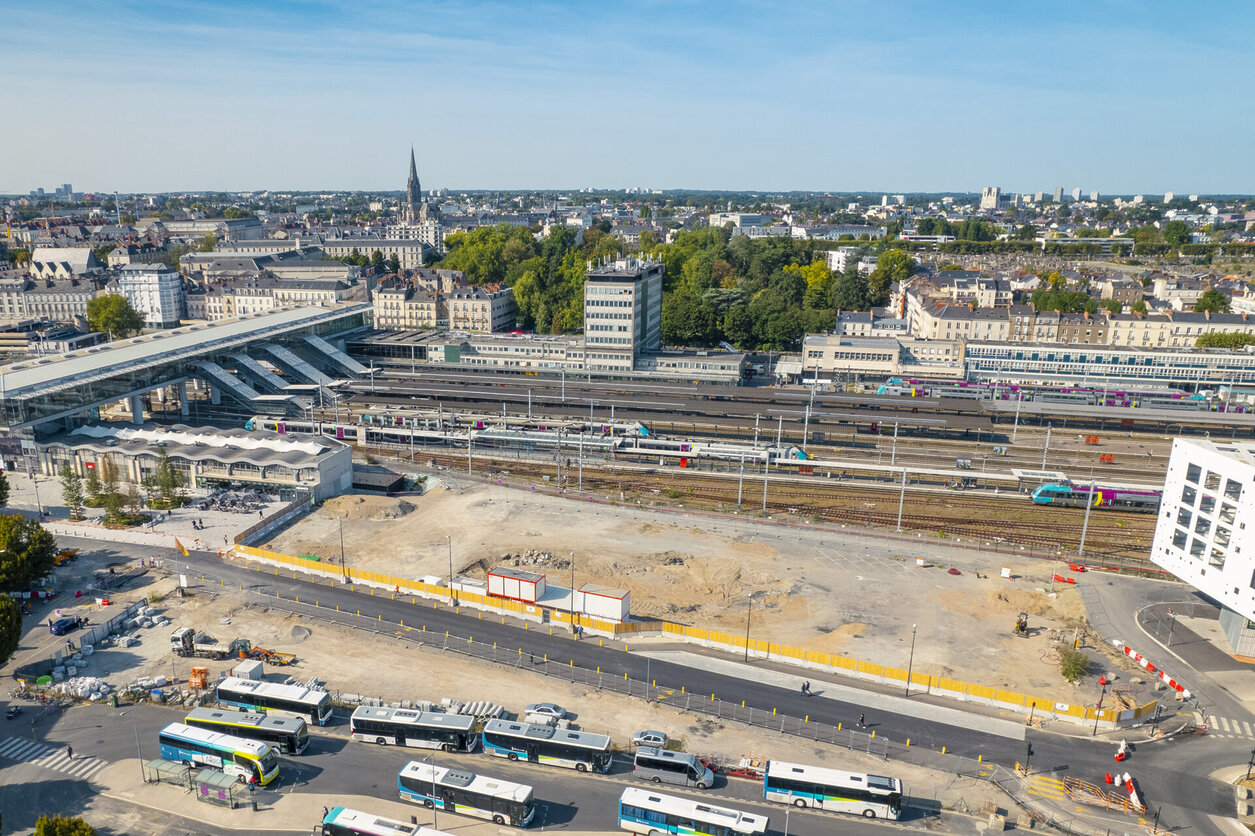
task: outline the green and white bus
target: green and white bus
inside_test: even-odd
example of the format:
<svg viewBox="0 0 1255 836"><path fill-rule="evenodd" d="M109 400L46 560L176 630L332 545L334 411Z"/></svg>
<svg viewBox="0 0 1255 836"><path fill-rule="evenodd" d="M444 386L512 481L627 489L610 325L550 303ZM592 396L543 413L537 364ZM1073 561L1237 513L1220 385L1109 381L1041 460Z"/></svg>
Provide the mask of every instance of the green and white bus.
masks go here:
<svg viewBox="0 0 1255 836"><path fill-rule="evenodd" d="M903 791L901 781L896 778L848 772L827 768L769 760L764 777L764 799L806 808L861 815L868 818L900 819Z"/></svg>
<svg viewBox="0 0 1255 836"><path fill-rule="evenodd" d="M169 761L213 768L243 781L254 779L261 785L269 784L279 773L279 761L275 750L267 744L173 722L159 732L159 745L162 758Z"/></svg>
<svg viewBox="0 0 1255 836"><path fill-rule="evenodd" d="M398 795L403 800L421 804L427 807L490 820L499 825L508 824L517 827L527 827L536 813L533 787L412 760L398 773Z"/></svg>
<svg viewBox="0 0 1255 836"><path fill-rule="evenodd" d="M432 828L406 823L343 807L337 806L328 811L322 822L313 828L313 836L450 836L450 834Z"/></svg>
<svg viewBox="0 0 1255 836"><path fill-rule="evenodd" d="M663 834L680 834L684 836L763 836L768 826L769 818L711 804L659 793L652 790L629 787L621 795L618 813L619 827L623 830L648 836Z"/></svg>
<svg viewBox="0 0 1255 836"><path fill-rule="evenodd" d="M254 712L230 711L202 707L193 709L184 719L185 724L268 743L284 754L300 754L309 743L308 727L303 718L272 715Z"/></svg>
<svg viewBox="0 0 1255 836"><path fill-rule="evenodd" d="M610 737L600 734L556 728L552 726L494 719L485 724L482 735L485 752L512 760L561 766L584 772L592 770L606 773L611 765Z"/></svg>
<svg viewBox="0 0 1255 836"><path fill-rule="evenodd" d="M473 752L478 747L479 736L474 730L477 718L466 715L395 708L358 706L350 718L350 738L383 745L396 745L422 748L441 749L447 752Z"/></svg>
<svg viewBox="0 0 1255 836"><path fill-rule="evenodd" d="M227 677L218 684L215 694L219 705L270 713L278 712L301 717L311 724L325 725L330 721L332 714L331 695L325 691L311 689L301 685L290 685L231 677Z"/></svg>

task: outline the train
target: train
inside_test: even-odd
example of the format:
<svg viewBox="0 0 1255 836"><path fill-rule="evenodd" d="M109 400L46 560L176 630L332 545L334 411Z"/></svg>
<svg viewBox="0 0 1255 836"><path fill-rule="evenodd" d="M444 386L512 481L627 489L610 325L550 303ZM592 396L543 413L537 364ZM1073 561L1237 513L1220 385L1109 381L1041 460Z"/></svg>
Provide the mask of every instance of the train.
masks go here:
<svg viewBox="0 0 1255 836"><path fill-rule="evenodd" d="M928 381L891 378L877 388L876 395L921 398L978 400L1017 400L1047 403L1064 403L1095 406L1166 409L1185 411L1217 411L1246 412L1248 407L1215 403L1205 395L1170 389L1147 390L1143 391L1087 387L1035 387L964 381Z"/></svg>
<svg viewBox="0 0 1255 836"><path fill-rule="evenodd" d="M1158 491L1138 491L1096 486L1051 483L1042 485L1034 490L1031 497L1034 503L1068 507L1082 507L1091 506L1098 509L1147 513L1156 513L1161 503L1162 493Z"/></svg>

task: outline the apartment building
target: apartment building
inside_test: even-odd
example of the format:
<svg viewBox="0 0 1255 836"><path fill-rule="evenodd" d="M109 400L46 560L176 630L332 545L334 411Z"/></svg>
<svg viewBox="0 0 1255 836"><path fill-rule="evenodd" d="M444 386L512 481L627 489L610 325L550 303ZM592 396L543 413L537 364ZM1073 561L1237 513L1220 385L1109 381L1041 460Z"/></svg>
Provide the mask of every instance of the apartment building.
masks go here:
<svg viewBox="0 0 1255 836"><path fill-rule="evenodd" d="M445 297L449 327L455 330L474 332L490 332L508 330L514 327L516 310L513 289L496 284L455 289Z"/></svg>
<svg viewBox="0 0 1255 836"><path fill-rule="evenodd" d="M639 355L661 349L661 311L664 264L650 259L625 258L589 270L584 288L585 355L590 368L620 371L632 371Z"/></svg>
<svg viewBox="0 0 1255 836"><path fill-rule="evenodd" d="M515 325L516 307L512 288L494 284L478 286L467 286L464 273L457 270L416 270L412 276L387 280L372 293L375 327L379 329L410 330L445 328L465 332L488 332L510 330Z"/></svg>
<svg viewBox="0 0 1255 836"><path fill-rule="evenodd" d="M117 282L118 292L127 298L132 307L145 318L145 325L149 328L168 328L177 326L186 313L186 299L182 277L178 271L168 265L157 263L135 263L122 267Z"/></svg>

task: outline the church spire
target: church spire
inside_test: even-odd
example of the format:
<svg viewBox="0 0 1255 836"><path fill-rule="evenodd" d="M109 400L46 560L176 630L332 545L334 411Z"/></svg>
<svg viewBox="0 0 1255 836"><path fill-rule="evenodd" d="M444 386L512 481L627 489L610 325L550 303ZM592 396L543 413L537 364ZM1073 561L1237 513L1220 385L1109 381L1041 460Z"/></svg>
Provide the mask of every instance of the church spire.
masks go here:
<svg viewBox="0 0 1255 836"><path fill-rule="evenodd" d="M415 156L414 150L412 145L408 179L406 191L406 196L407 202L412 209L416 207L421 201L421 188L417 172Z"/></svg>

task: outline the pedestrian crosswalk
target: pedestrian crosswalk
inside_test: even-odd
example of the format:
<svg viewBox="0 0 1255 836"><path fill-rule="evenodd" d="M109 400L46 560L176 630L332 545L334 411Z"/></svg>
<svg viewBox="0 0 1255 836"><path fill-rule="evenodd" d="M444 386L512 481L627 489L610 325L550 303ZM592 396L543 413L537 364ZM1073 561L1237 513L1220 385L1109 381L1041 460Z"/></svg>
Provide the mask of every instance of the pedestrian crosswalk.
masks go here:
<svg viewBox="0 0 1255 836"><path fill-rule="evenodd" d="M93 756L77 755L71 760L67 747L60 745L54 746L19 737L10 737L0 742L0 759L21 762L60 772L80 780L88 779L105 766L107 762Z"/></svg>
<svg viewBox="0 0 1255 836"><path fill-rule="evenodd" d="M1208 716L1208 735L1215 737L1240 738L1255 738L1255 729L1251 721L1243 721L1221 717Z"/></svg>

